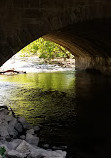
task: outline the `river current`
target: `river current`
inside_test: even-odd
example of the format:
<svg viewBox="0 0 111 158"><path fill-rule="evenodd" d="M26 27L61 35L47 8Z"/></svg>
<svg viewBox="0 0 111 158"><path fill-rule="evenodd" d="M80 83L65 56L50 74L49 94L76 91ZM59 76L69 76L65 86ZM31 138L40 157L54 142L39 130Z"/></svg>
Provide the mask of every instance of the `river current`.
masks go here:
<svg viewBox="0 0 111 158"><path fill-rule="evenodd" d="M41 129L39 133L40 139L40 146L44 146L44 144L49 144L49 148L62 148L68 152L67 157L74 158L108 158L111 153L110 151L111 143L111 82L110 78L97 75L93 75L82 72L67 71L63 72L34 73L22 74L8 76L4 75L0 75L0 105L7 105L12 108L15 114L19 116L24 116L30 124L35 125L39 125Z"/></svg>

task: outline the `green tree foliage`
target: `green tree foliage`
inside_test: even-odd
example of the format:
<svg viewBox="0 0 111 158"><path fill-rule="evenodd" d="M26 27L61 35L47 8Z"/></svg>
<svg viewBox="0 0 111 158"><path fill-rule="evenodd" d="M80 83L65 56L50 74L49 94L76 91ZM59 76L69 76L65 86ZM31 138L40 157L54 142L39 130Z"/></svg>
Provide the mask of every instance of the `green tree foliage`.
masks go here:
<svg viewBox="0 0 111 158"><path fill-rule="evenodd" d="M73 58L73 55L67 50L63 47L53 42L46 40L42 39L44 38L40 38L35 41L31 43L24 48L19 52L23 57L28 56L36 55L40 58L48 59L52 59L60 57L65 59L66 58Z"/></svg>

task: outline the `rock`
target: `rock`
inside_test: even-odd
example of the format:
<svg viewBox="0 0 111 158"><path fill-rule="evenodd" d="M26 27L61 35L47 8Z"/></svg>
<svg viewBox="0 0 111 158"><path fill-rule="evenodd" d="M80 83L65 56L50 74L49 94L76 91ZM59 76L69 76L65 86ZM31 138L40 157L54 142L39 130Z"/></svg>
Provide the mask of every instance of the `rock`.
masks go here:
<svg viewBox="0 0 111 158"><path fill-rule="evenodd" d="M23 154L15 150L12 150L10 151L5 155L9 157L7 158L24 158Z"/></svg>
<svg viewBox="0 0 111 158"><path fill-rule="evenodd" d="M23 126L19 123L18 122L15 126L15 128L18 132L22 132L23 130Z"/></svg>
<svg viewBox="0 0 111 158"><path fill-rule="evenodd" d="M31 151L32 150L36 149L35 148L35 147L31 145L24 140L23 140L20 145L16 148L16 152L17 151L21 153L24 153L29 154Z"/></svg>
<svg viewBox="0 0 111 158"><path fill-rule="evenodd" d="M25 135L21 135L20 138L20 139L25 140L26 136Z"/></svg>
<svg viewBox="0 0 111 158"><path fill-rule="evenodd" d="M25 118L21 117L19 117L18 120L22 125L24 129L30 129L32 127L26 122Z"/></svg>
<svg viewBox="0 0 111 158"><path fill-rule="evenodd" d="M44 144L43 147L45 148L49 148L49 144Z"/></svg>
<svg viewBox="0 0 111 158"><path fill-rule="evenodd" d="M0 128L0 136L3 137L4 137L5 140L5 137L9 135L8 131L7 130L7 126L1 125Z"/></svg>
<svg viewBox="0 0 111 158"><path fill-rule="evenodd" d="M59 153L64 157L66 157L66 153L67 155L66 151L58 150L54 151Z"/></svg>
<svg viewBox="0 0 111 158"><path fill-rule="evenodd" d="M0 112L1 112L5 115L7 115L9 113L8 109L7 109L3 107L1 109L0 107Z"/></svg>
<svg viewBox="0 0 111 158"><path fill-rule="evenodd" d="M28 133L32 135L34 135L34 129L29 129L31 130L27 130L26 133Z"/></svg>
<svg viewBox="0 0 111 158"><path fill-rule="evenodd" d="M18 134L18 133L14 128L14 126L9 124L7 128L9 135L13 138L17 138Z"/></svg>
<svg viewBox="0 0 111 158"><path fill-rule="evenodd" d="M26 141L30 144L37 146L38 146L39 140L39 138L28 133L26 135Z"/></svg>
<svg viewBox="0 0 111 158"><path fill-rule="evenodd" d="M9 142L7 146L10 148L8 149L14 150L21 144L22 140L20 139L14 139L13 141Z"/></svg>
<svg viewBox="0 0 111 158"><path fill-rule="evenodd" d="M44 149L38 148L40 149L35 149L31 150L31 152L29 156L29 157L33 158L37 158L39 157L42 158L40 157L53 158L64 158L63 154L55 151L49 151Z"/></svg>
<svg viewBox="0 0 111 158"><path fill-rule="evenodd" d="M40 127L38 126L34 126L33 128L35 132L39 131L40 129Z"/></svg>
<svg viewBox="0 0 111 158"><path fill-rule="evenodd" d="M29 156L29 157L34 158L41 158L41 157L45 158L49 158L49 156L46 150L42 149L34 149L32 150L31 151L31 152Z"/></svg>
<svg viewBox="0 0 111 158"><path fill-rule="evenodd" d="M11 126L15 127L18 122L16 118L14 116L9 124Z"/></svg>
<svg viewBox="0 0 111 158"><path fill-rule="evenodd" d="M7 135L5 138L6 141L9 142L11 141L11 139L10 135Z"/></svg>
<svg viewBox="0 0 111 158"><path fill-rule="evenodd" d="M9 122L13 120L13 116L11 115L6 115L5 118L6 121Z"/></svg>

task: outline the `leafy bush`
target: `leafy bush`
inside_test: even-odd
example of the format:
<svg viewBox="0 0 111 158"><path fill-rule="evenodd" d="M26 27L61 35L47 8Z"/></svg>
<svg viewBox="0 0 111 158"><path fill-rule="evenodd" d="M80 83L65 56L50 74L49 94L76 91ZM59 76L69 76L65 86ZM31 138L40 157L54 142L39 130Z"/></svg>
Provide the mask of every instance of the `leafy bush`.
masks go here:
<svg viewBox="0 0 111 158"><path fill-rule="evenodd" d="M2 158L5 158L5 155L4 155L6 151L4 147L0 147L0 156L1 154Z"/></svg>
<svg viewBox="0 0 111 158"><path fill-rule="evenodd" d="M60 58L65 58L63 59L69 58L73 58L73 55L67 50L63 47L53 42L42 39L44 38L40 38L35 41L31 43L24 48L18 53L20 53L22 57L36 55L40 58L49 59Z"/></svg>

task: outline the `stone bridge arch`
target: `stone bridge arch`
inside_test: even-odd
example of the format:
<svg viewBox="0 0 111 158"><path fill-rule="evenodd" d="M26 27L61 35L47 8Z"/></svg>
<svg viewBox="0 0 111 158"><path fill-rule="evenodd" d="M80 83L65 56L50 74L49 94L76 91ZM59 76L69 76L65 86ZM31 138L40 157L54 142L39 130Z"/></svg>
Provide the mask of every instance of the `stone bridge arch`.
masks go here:
<svg viewBox="0 0 111 158"><path fill-rule="evenodd" d="M54 1L46 0L1 0L0 5L0 65L1 65L18 51L31 42L44 35L44 38L49 39L58 43L64 46L70 50L76 57L76 67L80 69L92 68L100 70L101 72L110 74L110 58L111 54L110 50L111 44L110 45L111 26L111 22L110 20L111 16L110 7L111 9L111 4L110 0L67 0L52 0Z"/></svg>

